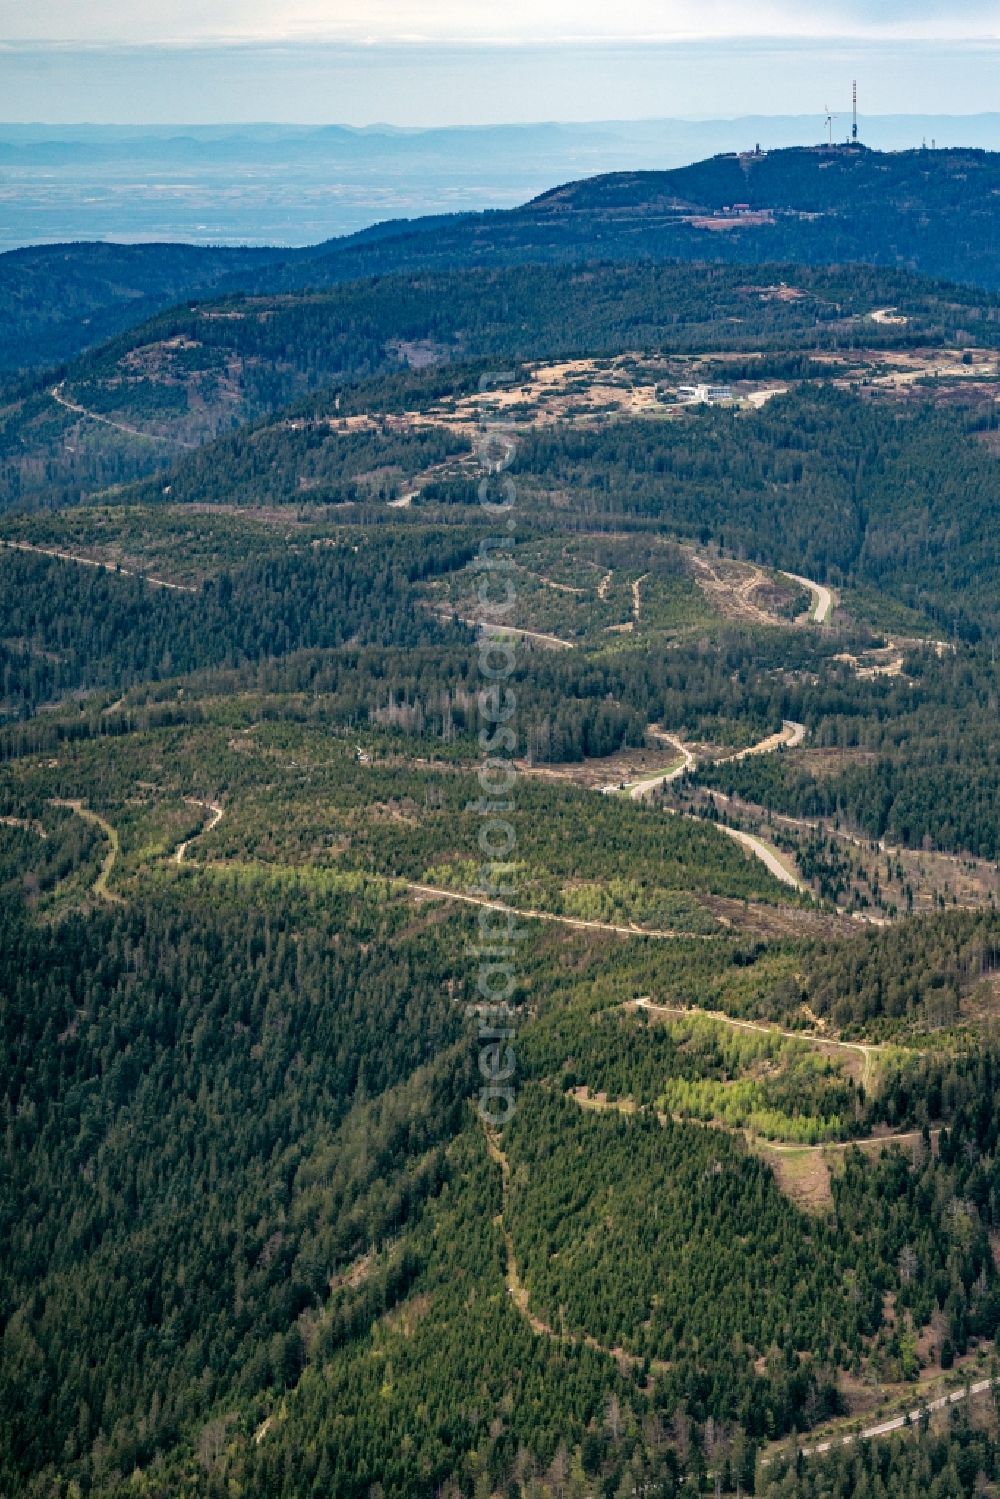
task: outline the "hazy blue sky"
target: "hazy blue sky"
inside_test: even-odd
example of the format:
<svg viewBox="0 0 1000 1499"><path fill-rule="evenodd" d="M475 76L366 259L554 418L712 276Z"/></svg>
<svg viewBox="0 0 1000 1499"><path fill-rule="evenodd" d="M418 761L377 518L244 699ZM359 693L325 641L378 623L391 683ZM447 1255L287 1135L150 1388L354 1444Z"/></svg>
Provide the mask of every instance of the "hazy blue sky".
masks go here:
<svg viewBox="0 0 1000 1499"><path fill-rule="evenodd" d="M852 76L859 76L863 108L871 112L980 112L1000 105L1000 0L665 0L389 0L86 0L0 0L0 118L8 120L177 121L261 120L418 124L686 115L707 116L847 109Z"/></svg>
<svg viewBox="0 0 1000 1499"><path fill-rule="evenodd" d="M7 39L119 43L229 39L280 41L309 39L386 43L415 40L492 42L608 38L635 40L744 35L803 36L998 37L998 11L995 0L767 0L634 0L612 5L603 0L377 0L149 0L0 0L0 33Z"/></svg>

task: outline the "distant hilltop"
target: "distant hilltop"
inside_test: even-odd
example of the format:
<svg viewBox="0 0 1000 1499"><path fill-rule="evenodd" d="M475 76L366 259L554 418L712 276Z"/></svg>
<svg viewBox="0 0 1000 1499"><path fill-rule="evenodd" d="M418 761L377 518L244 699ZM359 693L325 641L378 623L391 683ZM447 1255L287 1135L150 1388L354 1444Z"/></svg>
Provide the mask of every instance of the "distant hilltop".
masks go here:
<svg viewBox="0 0 1000 1499"><path fill-rule="evenodd" d="M733 264L867 264L905 269L935 279L1000 290L1000 153L970 148L920 149L886 153L853 143L728 152L676 169L608 173L563 184L514 209L396 220L302 250L194 249L190 246L86 244L38 247L0 255L0 368L13 369L53 365L179 300L205 295L262 294L317 289L375 275L543 264L652 261Z"/></svg>
<svg viewBox="0 0 1000 1499"><path fill-rule="evenodd" d="M907 205L922 212L963 212L975 217L1000 189L1000 153L971 148L919 149L889 153L872 150L859 141L721 153L688 166L665 171L614 173L568 184L540 195L527 207L536 211L571 209L598 212L629 208L657 213L669 207L680 212L717 212L728 205L756 211L826 214L865 210L875 195L881 208Z"/></svg>

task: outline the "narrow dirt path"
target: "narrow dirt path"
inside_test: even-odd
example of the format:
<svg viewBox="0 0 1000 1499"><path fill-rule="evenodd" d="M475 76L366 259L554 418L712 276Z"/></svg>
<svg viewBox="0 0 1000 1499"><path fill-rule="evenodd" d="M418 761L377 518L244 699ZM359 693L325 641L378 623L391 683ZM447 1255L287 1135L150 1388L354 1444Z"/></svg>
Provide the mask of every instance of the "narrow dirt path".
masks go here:
<svg viewBox="0 0 1000 1499"><path fill-rule="evenodd" d="M574 643L548 633L508 625L496 626L486 621L472 617L461 616L449 611L437 609L433 611L438 618L447 623L456 620L475 629L484 629L498 637L509 636L534 640L555 649L572 650L576 648Z"/></svg>
<svg viewBox="0 0 1000 1499"><path fill-rule="evenodd" d="M632 602L632 615L634 623L638 625L640 621L641 613L641 585L649 577L648 572L632 582L631 586Z"/></svg>
<svg viewBox="0 0 1000 1499"><path fill-rule="evenodd" d="M547 587L556 591L568 593L575 595L583 595L587 592L584 588L560 582L542 574L532 572L525 568L525 574Z"/></svg>
<svg viewBox="0 0 1000 1499"><path fill-rule="evenodd" d="M122 567L115 563L22 542L0 540L0 548L34 554L104 570L109 574L139 578L150 586L190 593L198 592L196 587L166 580Z"/></svg>
<svg viewBox="0 0 1000 1499"><path fill-rule="evenodd" d="M0 825L6 826L32 833L42 840L48 840L48 834L41 824L13 816L0 816Z"/></svg>
<svg viewBox="0 0 1000 1499"><path fill-rule="evenodd" d="M562 1337L545 1321L531 1312L527 1290L519 1276L511 1231L506 1223L509 1204L510 1166L496 1130L484 1125L488 1155L500 1167L502 1184L502 1202L501 1213L496 1220L503 1233L506 1249L506 1281L508 1293L517 1308L528 1322L534 1332L564 1341Z"/></svg>
<svg viewBox="0 0 1000 1499"><path fill-rule="evenodd" d="M621 1348L604 1345L590 1335L558 1331L530 1309L528 1291L519 1274L511 1232L508 1225L510 1177L510 1166L497 1132L484 1124L488 1155L501 1169L502 1193L502 1209L496 1221L503 1234L506 1248L506 1283L508 1294L517 1309L528 1323L534 1333L565 1345L585 1346L614 1359L623 1370L631 1370L644 1364L644 1360ZM656 1373L666 1373L671 1367L665 1361L650 1359L650 1371Z"/></svg>
<svg viewBox="0 0 1000 1499"><path fill-rule="evenodd" d="M781 623L778 618L755 602L753 596L758 587L767 581L766 573L756 567L747 578L738 580L724 577L713 564L690 548L682 548L697 573L695 580L721 614L739 618L764 626L773 627Z"/></svg>
<svg viewBox="0 0 1000 1499"><path fill-rule="evenodd" d="M117 830L105 819L85 806L78 800L66 800L52 798L52 805L70 809L84 820L98 827L105 835L109 843L109 849L103 861L101 869L92 888L92 894L99 899L115 904L123 904L122 897L109 889L108 882L120 852L120 840Z"/></svg>
<svg viewBox="0 0 1000 1499"><path fill-rule="evenodd" d="M694 933L671 929L661 930L644 928L637 925L616 924L578 918L540 910L516 908L506 903L445 888L431 886L416 882L406 882L406 890L419 897L443 899L491 909L524 919L554 923L577 929L598 931L633 937L641 937L662 940L682 940L705 941L713 940L718 934Z"/></svg>
<svg viewBox="0 0 1000 1499"><path fill-rule="evenodd" d="M868 1090L874 1066L873 1058L889 1049L877 1043L848 1042L822 1034L790 1030L776 1026L731 1016L721 1011L707 1010L701 1007L683 1007L657 1004L646 996L628 1003L628 1007L652 1013L660 1013L674 1018L703 1017L740 1029L785 1039L806 1042L821 1050L837 1049L862 1056L863 1062L863 1083Z"/></svg>
<svg viewBox="0 0 1000 1499"><path fill-rule="evenodd" d="M173 857L173 862L179 865L184 862L189 847L195 840L214 830L220 823L224 815L224 808L217 803L204 801L196 798L185 797L186 805L196 806L210 813L210 819L200 831L179 845Z"/></svg>
<svg viewBox="0 0 1000 1499"><path fill-rule="evenodd" d="M189 450L195 450L197 445L172 436L147 432L96 413L71 400L64 395L64 382L51 389L50 394L54 401L68 411L133 437L148 441L163 443Z"/></svg>

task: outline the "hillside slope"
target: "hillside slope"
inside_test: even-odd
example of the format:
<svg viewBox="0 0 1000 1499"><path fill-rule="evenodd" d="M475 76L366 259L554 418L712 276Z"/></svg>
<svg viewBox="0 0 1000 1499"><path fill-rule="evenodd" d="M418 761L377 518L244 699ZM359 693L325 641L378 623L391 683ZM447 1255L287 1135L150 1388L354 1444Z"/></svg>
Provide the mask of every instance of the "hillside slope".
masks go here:
<svg viewBox="0 0 1000 1499"><path fill-rule="evenodd" d="M266 273L261 285L296 286L406 268L535 261L564 263L595 258L623 261L641 259L749 263L783 259L805 264L856 262L895 266L991 289L1000 284L995 248L1000 208L1000 154L975 151L880 153L844 147L789 149L761 155L723 156L672 172L611 174L558 188L518 210L437 222L432 236L420 220L376 241L333 245L313 258Z"/></svg>
<svg viewBox="0 0 1000 1499"><path fill-rule="evenodd" d="M327 286L393 271L588 261L672 260L737 264L784 260L816 265L856 261L911 270L990 289L1000 286L995 249L1000 218L1000 154L973 150L883 152L837 147L787 149L757 156L718 156L678 171L611 174L560 187L515 210L390 223L304 251L197 250L191 247L59 246L0 256L0 370L50 366L147 317L152 310L209 290L262 294Z"/></svg>
<svg viewBox="0 0 1000 1499"><path fill-rule="evenodd" d="M593 267L569 276L554 267L517 267L396 276L302 293L203 301L160 314L72 363L59 378L37 376L0 406L0 511L37 506L58 507L166 469L186 452L223 433L261 419L312 392L407 368L485 360L502 362L648 349L680 355L727 351L748 355L862 348L875 339L880 349L995 347L997 340L997 298L974 291L929 283L897 270L845 271L769 264L749 280L739 268L642 265ZM905 322L873 322L873 313L893 305L905 308Z"/></svg>
<svg viewBox="0 0 1000 1499"><path fill-rule="evenodd" d="M0 370L55 366L113 335L194 294L207 295L223 276L250 272L275 259L275 251L246 249L219 249L173 244L124 245L82 243L39 247L0 254Z"/></svg>

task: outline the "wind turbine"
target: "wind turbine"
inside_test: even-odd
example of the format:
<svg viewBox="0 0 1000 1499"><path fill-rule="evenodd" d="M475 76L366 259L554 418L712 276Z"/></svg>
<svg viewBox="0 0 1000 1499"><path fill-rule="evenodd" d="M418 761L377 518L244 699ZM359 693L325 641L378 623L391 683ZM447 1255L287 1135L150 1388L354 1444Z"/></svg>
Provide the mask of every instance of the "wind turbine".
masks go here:
<svg viewBox="0 0 1000 1499"><path fill-rule="evenodd" d="M826 119L826 125L828 133L828 143L832 148L833 138L833 125L837 115L830 112L829 107L825 105Z"/></svg>

